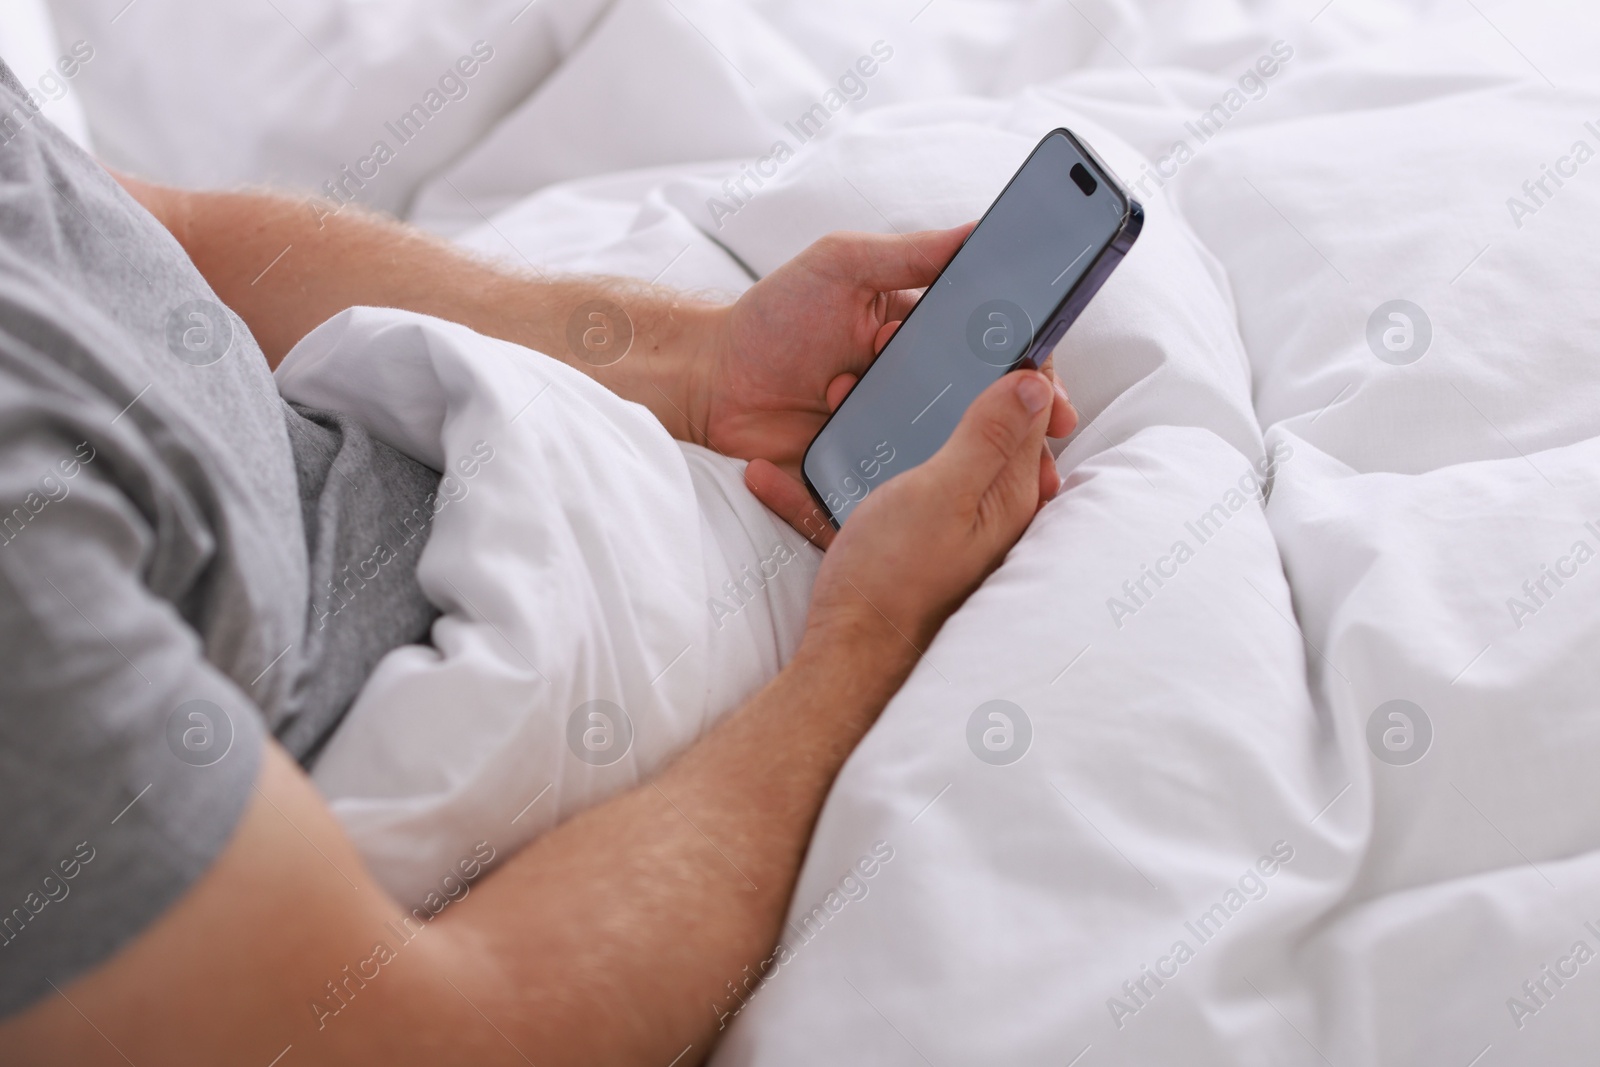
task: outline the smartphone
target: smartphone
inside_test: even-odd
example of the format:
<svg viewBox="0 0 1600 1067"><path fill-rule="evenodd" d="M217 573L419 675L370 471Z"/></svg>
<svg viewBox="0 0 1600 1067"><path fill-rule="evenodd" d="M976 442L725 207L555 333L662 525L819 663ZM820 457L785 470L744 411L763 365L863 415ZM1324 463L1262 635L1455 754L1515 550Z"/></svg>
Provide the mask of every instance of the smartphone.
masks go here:
<svg viewBox="0 0 1600 1067"><path fill-rule="evenodd" d="M837 528L877 483L925 462L946 442L967 408L985 388L1014 368L1039 366L1129 250L1143 227L1143 210L1085 144L1067 129L1056 129L1041 140L876 359L810 443L801 466L805 482Z"/></svg>

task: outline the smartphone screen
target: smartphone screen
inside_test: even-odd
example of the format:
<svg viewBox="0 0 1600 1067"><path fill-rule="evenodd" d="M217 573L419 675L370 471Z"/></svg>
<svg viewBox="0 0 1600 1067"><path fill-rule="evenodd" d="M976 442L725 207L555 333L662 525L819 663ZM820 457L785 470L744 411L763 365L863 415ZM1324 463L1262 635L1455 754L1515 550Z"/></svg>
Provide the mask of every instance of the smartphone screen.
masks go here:
<svg viewBox="0 0 1600 1067"><path fill-rule="evenodd" d="M1091 152L1066 130L1055 130L1039 144L865 374L814 439L802 463L806 482L838 526L877 483L925 462L946 442L971 402L996 379L1025 361L1040 362L1136 238L1143 214Z"/></svg>

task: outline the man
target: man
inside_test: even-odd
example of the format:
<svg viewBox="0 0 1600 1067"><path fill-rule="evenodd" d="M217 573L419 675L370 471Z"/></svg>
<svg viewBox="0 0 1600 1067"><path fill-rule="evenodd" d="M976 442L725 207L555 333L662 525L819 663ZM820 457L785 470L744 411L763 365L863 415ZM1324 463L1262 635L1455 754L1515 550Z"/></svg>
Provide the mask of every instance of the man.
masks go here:
<svg viewBox="0 0 1600 1067"><path fill-rule="evenodd" d="M724 308L622 280L525 278L481 263L394 223L351 213L319 220L296 202L260 194L188 194L109 175L41 119L0 147L0 638L7 685L0 689L0 1043L8 1063L640 1063L698 1062L710 1049L727 983L770 954L815 817L834 775L946 618L1001 558L1059 483L1044 440L1070 432L1076 417L1052 374L1020 370L985 392L938 457L876 489L837 537L820 525L795 473L805 445L967 230L898 236L838 235L823 240ZM396 645L424 639L434 614L414 583L421 535L326 628L327 585L388 515L425 513L438 476L377 443L337 413L295 411L278 399L268 371L303 334L350 305L388 305L438 315L563 359L567 318L597 296L625 308L637 331L633 353L608 368L574 364L654 412L674 435L747 459L750 491L827 548L801 648L782 674L651 782L587 811L500 864L411 941L393 938L405 912L375 885L303 773L376 660ZM0 108L28 107L12 72L0 66ZM345 1006L334 1018L313 1003L333 995Z"/></svg>

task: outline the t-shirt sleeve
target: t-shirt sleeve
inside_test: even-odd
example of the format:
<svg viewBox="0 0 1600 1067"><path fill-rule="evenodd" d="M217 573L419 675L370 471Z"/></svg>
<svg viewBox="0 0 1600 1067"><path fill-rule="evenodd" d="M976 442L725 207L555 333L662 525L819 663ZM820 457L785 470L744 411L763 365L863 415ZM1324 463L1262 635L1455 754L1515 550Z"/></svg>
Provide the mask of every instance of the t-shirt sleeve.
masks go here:
<svg viewBox="0 0 1600 1067"><path fill-rule="evenodd" d="M177 491L167 491L161 466L130 449L108 448L99 433L68 433L61 420L47 433L0 403L0 647L7 674L0 688L0 1018L20 1010L104 961L153 923L202 875L227 844L251 796L264 742L264 725L246 692L208 663L201 639L172 598L155 589L202 588L191 579L207 566L211 554L205 524Z"/></svg>

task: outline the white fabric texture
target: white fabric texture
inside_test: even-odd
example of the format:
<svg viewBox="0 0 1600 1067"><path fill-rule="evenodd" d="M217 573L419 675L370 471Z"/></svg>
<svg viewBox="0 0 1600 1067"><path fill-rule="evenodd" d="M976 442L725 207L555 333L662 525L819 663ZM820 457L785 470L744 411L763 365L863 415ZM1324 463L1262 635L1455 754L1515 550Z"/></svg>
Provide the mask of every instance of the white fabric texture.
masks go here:
<svg viewBox="0 0 1600 1067"><path fill-rule="evenodd" d="M743 490L742 466L694 446L675 444L652 415L555 360L438 320L389 310L355 309L326 322L294 348L276 373L282 393L294 401L352 413L391 446L446 472L418 576L425 594L446 612L433 629L433 647L407 646L385 657L318 759L313 775L382 884L408 902L420 903L461 855L460 844L486 840L505 853L603 797L640 782L773 675L797 644L818 552Z"/></svg>
<svg viewBox="0 0 1600 1067"><path fill-rule="evenodd" d="M1600 313L1600 115L1594 13L1576 3L1292 3L1275 0L943 0L866 6L844 0L576 0L538 5L514 24L533 63L415 154L388 205L515 265L609 271L734 293L834 227L903 231L973 218L1042 133L1064 123L1084 135L1148 204L1145 234L1057 352L1085 426L1057 449L1066 489L941 635L841 775L822 814L785 928L783 957L709 1010L724 1019L720 1066L834 1062L1080 1064L1548 1064L1586 1061L1600 1036L1592 962L1600 956L1600 739L1594 646L1600 630L1600 374L1592 354ZM647 416L544 357L413 316L358 309L309 336L279 371L286 395L352 410L395 446L439 465L495 449L438 517L420 577L445 610L433 650L401 650L385 661L317 770L317 781L384 883L411 900L477 839L514 845L657 767L773 672L796 641L815 559L801 544L755 603L717 629L706 599L787 536L741 489L736 463L670 442ZM239 72L196 59L233 102L291 68L301 96L184 157L177 138L209 130L204 101L155 115L179 75L143 75L126 104L90 96L91 125L181 174L318 181L442 59L521 5L461 4L413 21L351 3L322 5L314 41L335 61L392 60L372 96L342 96L300 35L250 23L277 43ZM571 713L597 697L625 705L637 728L628 757L606 768L583 762L566 740ZM193 3L157 6L128 36L234 32ZM822 135L804 140L786 125L820 102ZM388 33L389 49L364 49L359 28ZM840 82L867 55L875 73Z"/></svg>
<svg viewBox="0 0 1600 1067"><path fill-rule="evenodd" d="M0 54L46 116L82 147L91 149L86 116L74 86L82 65L68 51L74 39L67 39L68 48L62 48L47 0L9 0L0 14Z"/></svg>
<svg viewBox="0 0 1600 1067"><path fill-rule="evenodd" d="M403 211L418 185L482 136L512 106L541 83L609 0L566 0L558 5L515 0L273 0L269 3L212 3L205 0L48 0L63 40L89 39L99 55L79 81L95 144L106 161L157 181L199 187L264 181L302 189L334 211L349 197L389 211ZM402 130L395 125L418 105L427 113Z"/></svg>

